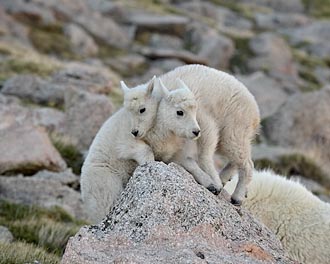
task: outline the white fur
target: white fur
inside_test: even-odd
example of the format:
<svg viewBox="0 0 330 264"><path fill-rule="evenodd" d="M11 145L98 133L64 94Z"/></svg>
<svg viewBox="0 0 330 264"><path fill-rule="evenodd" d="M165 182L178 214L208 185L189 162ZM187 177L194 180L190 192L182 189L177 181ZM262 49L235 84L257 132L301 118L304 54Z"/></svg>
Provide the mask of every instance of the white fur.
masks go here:
<svg viewBox="0 0 330 264"><path fill-rule="evenodd" d="M154 161L154 156L151 148L142 141L134 138L131 132L132 122L131 117L131 113L124 108L122 108L107 120L100 129L97 134L91 145L87 156L82 168L81 179L81 194L85 209L91 221L95 223L99 222L108 213L114 202L118 197L138 164L142 164L149 161ZM127 90L123 87L126 96L133 98L137 97L150 98L150 100L154 100L151 95L150 85L153 81L148 84L139 86L134 89Z"/></svg>
<svg viewBox="0 0 330 264"><path fill-rule="evenodd" d="M124 105L127 110L131 112L132 118L134 120L132 130L136 132L136 137L144 140L152 149L156 159L168 163L173 161L181 165L187 170L192 173L197 181L206 187L211 187L215 185L210 176L200 169L196 162L197 158L192 155L197 152L191 150L192 156L187 150L194 149L194 145L187 143L192 139L197 139L199 135L193 133L199 133L200 129L196 120L197 108L197 103L194 94L185 85L177 89L170 91L163 85L156 81L153 98L159 100L159 104L147 98L139 98L138 102L130 97L125 96L124 101ZM146 112L140 113L139 109L145 109ZM154 121L151 127L150 117ZM158 105L158 111L153 110ZM181 112L182 116L177 114ZM144 115L149 117L143 118Z"/></svg>
<svg viewBox="0 0 330 264"><path fill-rule="evenodd" d="M154 83L155 77L149 83L138 86L132 89L128 88L123 81L121 85L124 92L124 107L107 120L97 134L91 146L87 157L83 165L81 179L82 198L87 212L93 222L98 222L108 213L114 202L122 191L137 165L157 159L167 161L171 161L184 143L185 138L198 138L193 132L200 130L196 118L196 102L194 96L190 90L184 89L180 89L169 92L168 90L165 98L159 103L155 97L150 95L154 88ZM141 124L151 127L146 135L140 128ZM184 116L177 117L177 111L184 111ZM153 133L153 129L159 131L157 134ZM142 136L144 140L140 140ZM152 149L148 146L152 145Z"/></svg>
<svg viewBox="0 0 330 264"><path fill-rule="evenodd" d="M243 205L247 209L276 234L281 241L285 250L287 251L291 258L302 263L310 264L329 263L330 259L330 204L324 202L319 199L298 182L289 180L270 171L254 171L252 179L250 183L248 197L244 200ZM228 182L225 188L230 194L233 192L237 179L237 174L232 182Z"/></svg>
<svg viewBox="0 0 330 264"><path fill-rule="evenodd" d="M179 88L185 89L189 88L195 95L197 102L197 120L201 128L201 135L197 142L197 155L194 159L188 150L194 146L186 146L186 151L178 153L179 163L195 176L196 180L205 185L211 183L219 188L223 187L213 163L213 155L218 145L219 152L229 160L228 164L222 171L220 175L221 179L224 183L228 181L238 168L240 179L232 196L233 202L240 204L247 192L246 188L250 180L253 167L253 163L251 159L251 141L254 137L259 126L260 119L258 106L253 96L244 85L232 76L223 72L201 65L188 65L177 68L159 78L161 79L160 85L163 89L167 89L171 90ZM139 123L142 135L147 135L150 126ZM165 92L159 94L155 93L155 97L161 98L167 95ZM153 145L158 143L149 141L148 143L153 149ZM207 175L211 176L211 182L206 179ZM158 134L157 129L153 129L153 134ZM166 119L162 116L162 123L165 124ZM177 134L177 131L173 130L171 131ZM143 105L148 105L145 101ZM170 125L172 120L168 120ZM163 125L163 129L167 129ZM161 142L160 138L157 142Z"/></svg>

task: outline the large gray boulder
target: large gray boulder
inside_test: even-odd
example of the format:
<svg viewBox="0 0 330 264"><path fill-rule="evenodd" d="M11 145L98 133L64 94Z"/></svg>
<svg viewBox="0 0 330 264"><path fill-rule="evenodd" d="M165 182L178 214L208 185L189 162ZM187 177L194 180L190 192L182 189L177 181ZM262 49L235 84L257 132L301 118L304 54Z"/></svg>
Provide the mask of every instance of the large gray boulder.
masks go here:
<svg viewBox="0 0 330 264"><path fill-rule="evenodd" d="M54 83L50 83L44 80L37 76L28 74L26 75L18 75L13 77L9 79L4 83L3 88L1 92L6 95L10 95L39 104L56 105L61 105L63 102L63 96L65 87Z"/></svg>
<svg viewBox="0 0 330 264"><path fill-rule="evenodd" d="M94 40L84 29L79 26L75 24L72 23L65 26L65 28L64 33L69 37L71 45L71 48L76 54L84 56L90 56L97 55L97 54L99 50L97 45Z"/></svg>
<svg viewBox="0 0 330 264"><path fill-rule="evenodd" d="M284 38L277 34L267 32L260 34L251 40L249 44L251 49L256 56L256 57L250 60L248 64L252 71L263 70L268 72L270 76L281 79L289 79L294 81L298 79L298 74L296 66L294 62L291 50L289 46L286 42Z"/></svg>
<svg viewBox="0 0 330 264"><path fill-rule="evenodd" d="M109 98L104 95L95 94L83 91L73 88L68 88L65 93L65 111L66 115L65 120L65 126L64 130L66 135L72 140L72 143L76 145L78 149L82 151L88 149L98 131L103 123L110 117L114 110L114 107Z"/></svg>
<svg viewBox="0 0 330 264"><path fill-rule="evenodd" d="M0 93L0 129L6 129L13 126L31 125L44 127L47 131L51 132L55 131L59 133L63 131L65 120L65 115L63 112L53 108L47 107L27 107L22 105L19 99L15 97L11 96L7 96Z"/></svg>
<svg viewBox="0 0 330 264"><path fill-rule="evenodd" d="M284 90L280 83L274 79L265 75L263 72L256 72L252 74L247 76L238 76L238 79L243 83L244 83L249 90L254 96L258 104L260 111L261 119L266 118L270 116L276 112L283 103L287 100L288 94Z"/></svg>
<svg viewBox="0 0 330 264"><path fill-rule="evenodd" d="M288 36L291 43L295 45L300 45L302 46L313 55L320 57L322 59L329 59L330 57L329 53L330 49L330 43L329 45L330 35L330 21L326 20L317 20L312 23L306 25L292 29L287 29L282 31Z"/></svg>
<svg viewBox="0 0 330 264"><path fill-rule="evenodd" d="M14 173L32 174L40 170L45 169L53 171L63 171L66 167L66 163L52 144L45 129L28 125L21 126L14 126L0 130L0 174L16 174Z"/></svg>
<svg viewBox="0 0 330 264"><path fill-rule="evenodd" d="M66 171L59 173L55 173L48 171L43 171L31 177L24 177L21 175L8 177L0 176L0 198L15 203L21 203L29 205L35 205L47 208L58 206L62 208L75 217L82 219L87 219L83 209L82 202L80 198L80 193L70 187L77 179L70 171Z"/></svg>
<svg viewBox="0 0 330 264"><path fill-rule="evenodd" d="M138 167L121 196L112 210L103 222L95 226L84 226L69 242L61 263L79 264L90 263L247 263L293 263L285 255L279 242L271 232L242 209L232 205L223 197L217 197L195 182L192 176L179 166L174 164L166 165L162 163L154 162Z"/></svg>
<svg viewBox="0 0 330 264"><path fill-rule="evenodd" d="M320 167L328 174L327 185L330 186L330 164L329 166L330 155L330 88L325 88L319 91L293 95L287 101L279 110L279 111L265 122L264 128L266 136L274 143L283 146L290 146L302 150L307 154L311 155L315 160L319 160Z"/></svg>

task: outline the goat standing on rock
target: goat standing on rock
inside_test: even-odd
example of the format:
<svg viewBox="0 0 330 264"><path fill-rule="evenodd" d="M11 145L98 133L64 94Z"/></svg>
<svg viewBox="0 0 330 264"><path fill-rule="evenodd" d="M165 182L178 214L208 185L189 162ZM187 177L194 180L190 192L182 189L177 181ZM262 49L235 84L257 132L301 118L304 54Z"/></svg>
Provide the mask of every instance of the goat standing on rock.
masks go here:
<svg viewBox="0 0 330 264"><path fill-rule="evenodd" d="M200 129L196 120L196 102L194 96L190 90L184 88L172 91L166 91L167 96L159 103L153 95L155 77L149 83L137 86L131 90L122 84L125 95L125 107L121 109L108 119L103 125L94 139L82 168L81 181L81 187L82 199L87 213L93 222L98 222L102 220L110 210L114 202L119 196L137 166L156 159L160 159L165 161L170 161L181 148L187 139L193 139L198 137ZM136 121L141 122L148 127L148 133L144 134L131 128ZM185 111L185 117L176 120L172 117L181 113L177 111ZM151 144L149 146L144 140L137 139L139 135L147 138ZM132 112L136 112L140 115L138 119L133 119ZM160 131L157 135L154 131ZM204 184L211 184L211 181ZM143 103L148 102L148 105Z"/></svg>
<svg viewBox="0 0 330 264"><path fill-rule="evenodd" d="M187 149L178 153L181 155L179 164L183 165L188 171L192 173L196 180L206 187L209 187L214 193L218 193L224 184L230 179L237 169L239 173L239 180L235 190L232 195L232 203L240 205L247 193L247 185L251 179L253 167L253 163L251 159L251 142L258 130L260 121L259 109L254 97L242 83L232 76L223 72L201 65L188 65L179 67L160 77L160 83L161 89L155 89L158 91L166 91L158 96L159 103L166 94L167 87L170 91L177 88L178 83L181 88L189 88L195 96L197 101L197 120L201 129L200 136L197 142L197 157L191 157L193 152L188 153L192 146L190 142L186 147ZM220 153L228 159L228 163L220 174L221 182L214 165L213 156L217 148L217 145ZM133 130L139 131L137 138L144 139L150 127L137 117L139 112L135 111L135 120ZM148 100L140 100L140 106L150 111L154 108L154 101ZM202 183L208 175L212 178L213 185L209 186ZM130 99L125 99L125 105L131 105ZM152 148L153 142L147 142ZM161 129L167 129L165 125ZM156 131L155 134L164 131ZM193 162L194 158L198 165Z"/></svg>

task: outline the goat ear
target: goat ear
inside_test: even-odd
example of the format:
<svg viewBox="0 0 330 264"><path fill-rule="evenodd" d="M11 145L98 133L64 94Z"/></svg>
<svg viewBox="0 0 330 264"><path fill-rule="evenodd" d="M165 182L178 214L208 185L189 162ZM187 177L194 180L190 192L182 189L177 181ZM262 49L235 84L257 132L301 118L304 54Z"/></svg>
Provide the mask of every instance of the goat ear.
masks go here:
<svg viewBox="0 0 330 264"><path fill-rule="evenodd" d="M186 84L179 78L176 79L176 80L179 85L178 89L179 88L181 88L186 89L190 91L190 90Z"/></svg>
<svg viewBox="0 0 330 264"><path fill-rule="evenodd" d="M128 87L124 82L123 79L122 81L120 81L121 88L125 95L129 90L131 89L129 88Z"/></svg>
<svg viewBox="0 0 330 264"><path fill-rule="evenodd" d="M167 98L168 97L170 93L169 91L164 84L160 78L158 78L158 82L160 90L164 98Z"/></svg>
<svg viewBox="0 0 330 264"><path fill-rule="evenodd" d="M153 77L149 82L147 86L147 95L150 96L151 96L152 93L155 85L156 76L154 75Z"/></svg>

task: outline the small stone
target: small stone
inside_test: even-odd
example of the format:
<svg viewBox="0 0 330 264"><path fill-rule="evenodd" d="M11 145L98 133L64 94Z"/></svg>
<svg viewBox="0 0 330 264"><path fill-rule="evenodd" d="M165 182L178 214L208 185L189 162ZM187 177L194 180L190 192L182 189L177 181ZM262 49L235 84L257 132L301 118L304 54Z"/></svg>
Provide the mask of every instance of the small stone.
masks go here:
<svg viewBox="0 0 330 264"><path fill-rule="evenodd" d="M86 56L92 56L97 54L99 49L93 38L83 29L77 25L73 24L68 24L65 28L64 33L69 37L72 47L73 50L76 54Z"/></svg>
<svg viewBox="0 0 330 264"><path fill-rule="evenodd" d="M13 235L12 234L7 227L3 226L0 226L0 242L3 243L9 243L13 241L14 239Z"/></svg>

